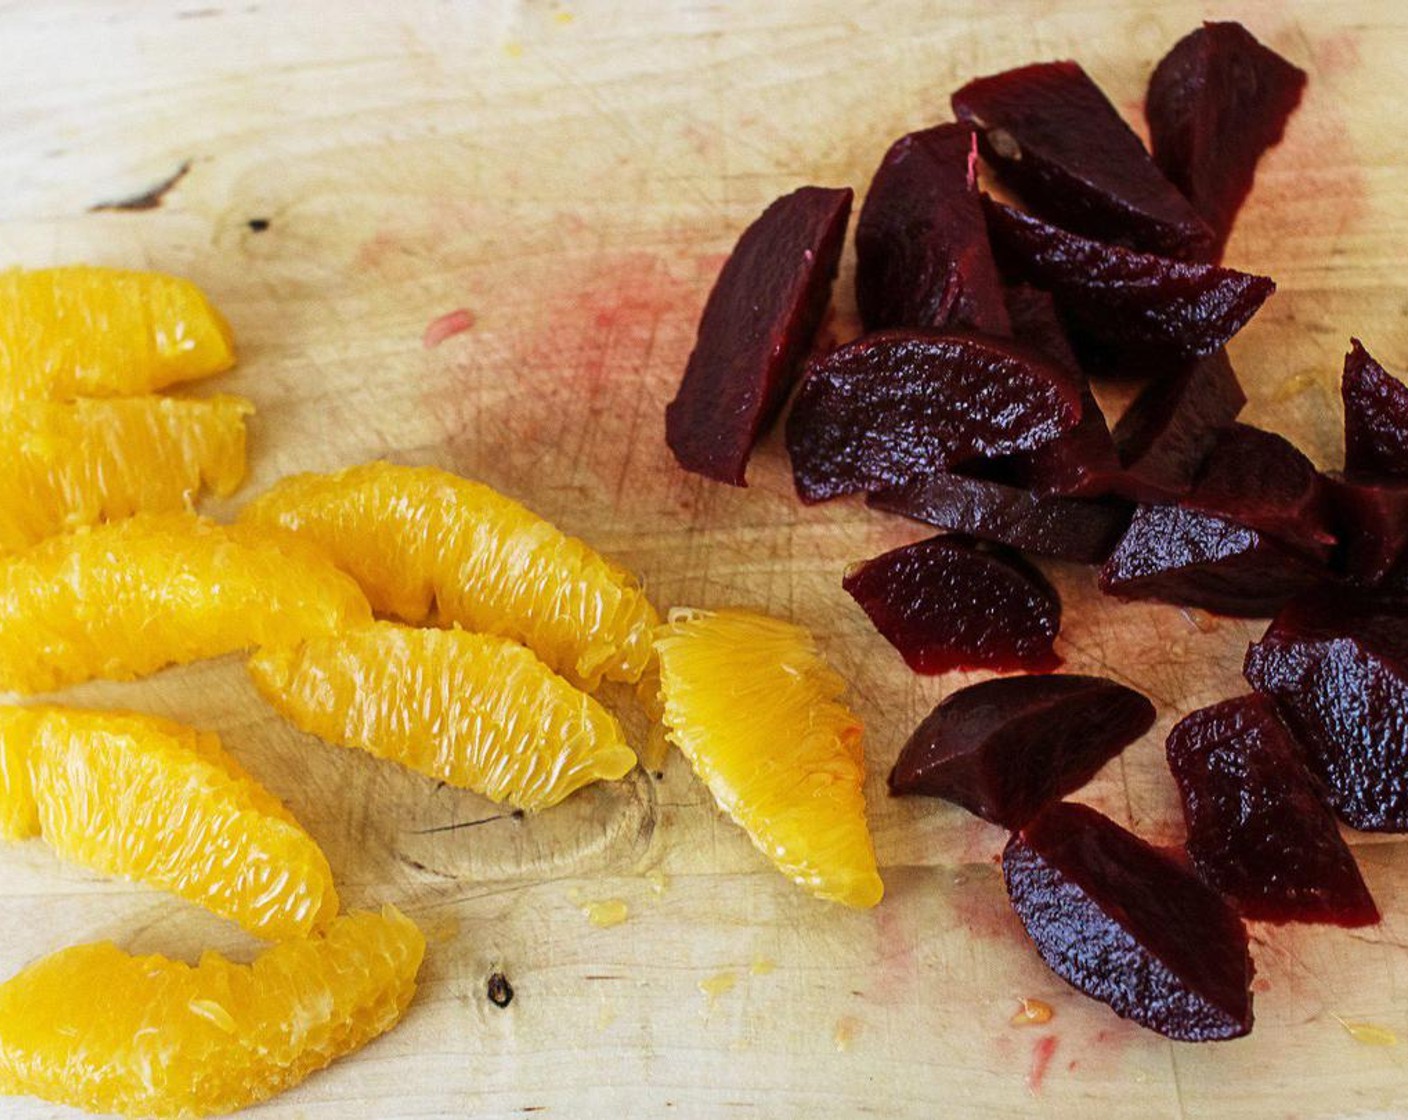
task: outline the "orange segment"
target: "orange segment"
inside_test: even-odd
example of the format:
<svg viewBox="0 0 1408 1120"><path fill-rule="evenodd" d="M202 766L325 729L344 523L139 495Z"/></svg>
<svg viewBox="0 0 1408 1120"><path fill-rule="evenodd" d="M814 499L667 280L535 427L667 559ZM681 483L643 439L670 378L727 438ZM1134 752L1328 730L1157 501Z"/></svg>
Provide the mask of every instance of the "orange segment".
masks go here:
<svg viewBox="0 0 1408 1120"><path fill-rule="evenodd" d="M140 1117L202 1116L230 1112L270 1098L395 1026L411 1000L425 945L423 935L409 919L390 906L379 913L363 912L335 919L323 937L279 943L245 966L208 951L195 967L159 956L131 956L108 941L63 949L32 964L0 986L0 1092L31 1095L95 1112Z"/></svg>
<svg viewBox="0 0 1408 1120"><path fill-rule="evenodd" d="M317 544L362 585L376 610L417 624L429 620L506 637L526 644L551 668L583 687L593 688L602 680L638 681L649 660L651 634L658 617L632 577L587 546L491 488L433 468L414 468L377 462L329 475L305 474L286 478L244 510L243 518L253 524L283 527Z"/></svg>
<svg viewBox="0 0 1408 1120"><path fill-rule="evenodd" d="M33 399L66 400L81 396L122 396L142 394L176 383L209 376L229 368L235 362L230 328L197 287L188 280L160 274L83 266L0 272L0 404Z"/></svg>
<svg viewBox="0 0 1408 1120"><path fill-rule="evenodd" d="M338 906L330 869L318 846L274 798L243 771L215 737L165 720L133 714L36 707L0 709L0 754L7 779L0 791L0 825L11 840L38 836L64 858L106 874L119 876L175 893L237 923L256 935L278 939L304 936L334 918Z"/></svg>
<svg viewBox="0 0 1408 1120"><path fill-rule="evenodd" d="M139 511L160 512L185 510L204 486L220 497L230 495L245 475L245 419L254 407L242 398L223 396L201 401L149 396L124 399L20 403L0 413L0 462L6 465L0 477L0 554L21 550L46 537L84 525L126 517Z"/></svg>
<svg viewBox="0 0 1408 1120"><path fill-rule="evenodd" d="M884 893L866 821L861 721L838 701L846 685L823 661L810 634L801 627L741 610L675 613L657 641L665 722L670 739L682 750L717 801L783 873L816 896L858 907L873 907Z"/></svg>
<svg viewBox="0 0 1408 1120"><path fill-rule="evenodd" d="M0 562L0 691L41 692L93 678L130 680L172 663L183 663L258 645L287 643L370 620L369 606L355 584L312 549L293 539L273 539L250 526L224 527L190 514L144 514L50 539Z"/></svg>

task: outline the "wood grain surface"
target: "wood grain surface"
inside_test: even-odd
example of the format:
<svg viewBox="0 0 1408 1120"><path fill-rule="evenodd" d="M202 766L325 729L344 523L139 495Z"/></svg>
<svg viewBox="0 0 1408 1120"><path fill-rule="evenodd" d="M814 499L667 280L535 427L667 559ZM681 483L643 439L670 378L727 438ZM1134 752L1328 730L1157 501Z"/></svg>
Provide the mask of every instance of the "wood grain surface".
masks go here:
<svg viewBox="0 0 1408 1120"><path fill-rule="evenodd" d="M768 868L677 759L527 819L290 730L259 701L236 657L169 671L139 685L90 685L67 694L75 704L136 707L216 730L324 844L349 907L395 901L423 923L432 941L421 992L400 1029L257 1112L269 1118L614 1116L1385 1117L1408 1109L1408 849L1395 838L1354 838L1385 922L1365 931L1255 926L1257 1029L1229 1045L1172 1045L1073 993L1047 972L1009 913L995 860L1003 834L942 803L886 798L883 780L902 740L940 696L975 677L916 678L839 588L844 565L924 534L853 501L801 507L776 432L758 450L745 491L681 473L663 445L663 419L713 275L740 229L774 196L806 182L864 188L882 152L899 133L948 118L947 93L967 78L1033 60L1075 56L1135 118L1151 64L1212 8L1173 0L955 0L943 3L368 3L166 0L139 4L0 4L0 259L30 265L82 261L168 270L194 277L231 317L241 364L205 388L253 398L250 483L220 515L285 473L381 458L446 466L501 488L635 569L659 606L749 604L814 629L868 726L869 806L888 896L873 913L851 913L810 899ZM1282 146L1264 161L1227 260L1274 276L1280 290L1231 347L1251 400L1246 417L1296 437L1323 467L1339 466L1338 367L1352 332L1393 369L1408 368L1408 81L1408 9L1398 0L1220 4L1310 73L1309 93ZM1191 708L1241 691L1240 657L1261 625L1100 599L1090 570L1048 564L1067 607L1060 649L1070 669L1128 680L1158 703L1159 724L1081 796L1158 843L1180 840L1180 816L1161 752L1164 732ZM0 849L0 975L72 942L99 938L191 959L206 946L248 957L258 946L188 904L66 866L35 842ZM463 307L474 327L428 349L421 338L430 320ZM1049 1001L1056 1014L1044 1028L1010 1026L1021 996ZM623 899L630 917L611 929L588 924L584 905ZM91 210L144 192L187 169L150 209ZM33 1101L0 1100L0 1114L19 1120L70 1114ZM1358 1042L1341 1021L1392 1029L1398 1045ZM854 330L847 253L834 331ZM485 996L490 973L506 974L516 997L502 1010ZM736 982L710 999L699 984L723 974Z"/></svg>

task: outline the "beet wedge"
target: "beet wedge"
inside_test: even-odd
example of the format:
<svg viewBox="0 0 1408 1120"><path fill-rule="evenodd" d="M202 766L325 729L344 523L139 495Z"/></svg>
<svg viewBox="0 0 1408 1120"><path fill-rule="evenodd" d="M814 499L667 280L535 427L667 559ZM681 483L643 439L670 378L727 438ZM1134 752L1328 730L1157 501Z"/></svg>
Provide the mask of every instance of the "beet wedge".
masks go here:
<svg viewBox="0 0 1408 1120"><path fill-rule="evenodd" d="M1003 852L1003 874L1011 904L1044 961L1057 975L1083 993L1108 1005L1119 1015L1174 1040L1197 1042L1231 1039L1249 1033L1253 1020L1251 984L1253 970L1246 931L1236 913L1220 896L1179 863L1086 806L1058 802L1012 836Z"/></svg>
<svg viewBox="0 0 1408 1120"><path fill-rule="evenodd" d="M1332 500L1332 518L1343 544L1336 559L1337 569L1355 583L1371 586L1381 585L1408 562L1408 479L1390 479L1357 475L1331 476L1328 485Z"/></svg>
<svg viewBox="0 0 1408 1120"><path fill-rule="evenodd" d="M679 391L666 410L666 441L682 467L718 481L745 487L745 470L753 446L775 420L791 391L827 306L841 251L852 201L852 190L804 187L772 203L741 236L710 293Z"/></svg>
<svg viewBox="0 0 1408 1120"><path fill-rule="evenodd" d="M1342 383L1345 437L1345 468L1347 472L1398 479L1408 479L1408 386L1388 373L1367 351L1358 339L1351 339L1351 351L1346 355Z"/></svg>
<svg viewBox="0 0 1408 1120"><path fill-rule="evenodd" d="M888 779L891 795L919 794L947 799L982 818L1013 830L1022 826L1048 804L1084 786L1102 766L1150 729L1157 713L1149 700L1135 690L1099 677L1055 674L1047 676L997 678L964 688L950 695L931 712L906 742Z"/></svg>

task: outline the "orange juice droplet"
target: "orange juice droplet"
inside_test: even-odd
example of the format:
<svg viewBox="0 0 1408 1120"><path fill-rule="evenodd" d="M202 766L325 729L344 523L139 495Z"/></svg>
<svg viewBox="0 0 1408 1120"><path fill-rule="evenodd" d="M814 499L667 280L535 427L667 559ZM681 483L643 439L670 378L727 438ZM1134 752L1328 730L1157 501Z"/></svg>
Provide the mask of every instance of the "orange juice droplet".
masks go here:
<svg viewBox="0 0 1408 1120"><path fill-rule="evenodd" d="M1012 1026L1022 1026L1041 1025L1050 1022L1054 1015L1054 1010L1049 1004L1042 1000L1025 998L1020 999L1021 1008L1009 1019Z"/></svg>

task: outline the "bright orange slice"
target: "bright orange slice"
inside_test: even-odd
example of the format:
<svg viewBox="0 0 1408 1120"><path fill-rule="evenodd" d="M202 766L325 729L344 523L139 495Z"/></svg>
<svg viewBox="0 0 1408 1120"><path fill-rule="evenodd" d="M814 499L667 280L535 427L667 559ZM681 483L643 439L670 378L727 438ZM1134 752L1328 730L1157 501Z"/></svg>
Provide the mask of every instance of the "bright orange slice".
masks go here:
<svg viewBox="0 0 1408 1120"><path fill-rule="evenodd" d="M657 643L666 729L720 804L783 873L816 896L863 908L875 905L884 893L866 820L861 721L838 701L846 685L823 661L809 633L801 627L741 610L674 612Z"/></svg>
<svg viewBox="0 0 1408 1120"><path fill-rule="evenodd" d="M251 526L223 527L190 514L145 514L50 539L0 562L0 691L41 692L93 678L130 680L172 663L183 663L258 645L287 643L371 620L368 605L355 584L309 547L289 538L274 539Z"/></svg>
<svg viewBox="0 0 1408 1120"><path fill-rule="evenodd" d="M147 393L171 384L205 377L229 368L235 362L230 328L197 287L187 280L160 274L82 266L25 271L0 272L0 404L37 399L66 400L81 396L126 396Z"/></svg>
<svg viewBox="0 0 1408 1120"><path fill-rule="evenodd" d="M65 948L32 964L0 986L0 1093L31 1095L95 1112L140 1117L188 1117L231 1112L274 1096L395 1026L411 1000L425 947L424 937L409 919L390 906L379 913L363 912L335 919L323 937L279 943L245 966L208 951L195 967L157 955L133 957L108 941Z"/></svg>
<svg viewBox="0 0 1408 1120"><path fill-rule="evenodd" d="M266 649L253 656L249 669L259 689L281 714L303 730L342 746L357 747L448 783L528 811L547 808L593 780L621 778L635 766L635 756L616 721L599 703L552 672L526 648L502 638L456 630L414 629L390 623L379 623L343 634L311 639L296 648Z"/></svg>
<svg viewBox="0 0 1408 1120"><path fill-rule="evenodd" d="M175 893L237 923L256 935L278 939L305 935L334 918L338 905L329 865L315 842L268 792L243 771L215 737L168 721L135 714L36 707L0 709L0 827L7 839L43 838L60 856L103 873L120 876Z"/></svg>
<svg viewBox="0 0 1408 1120"><path fill-rule="evenodd" d="M284 479L245 509L243 519L258 525L283 527L317 544L362 585L376 610L414 623L435 622L503 636L526 644L551 668L583 687L593 688L602 680L638 681L651 656L650 638L658 617L633 578L580 541L488 487L433 468L415 468L377 462L329 475L305 474Z"/></svg>
<svg viewBox="0 0 1408 1120"><path fill-rule="evenodd" d="M0 412L0 462L6 465L0 477L0 554L21 550L49 536L85 525L122 518L141 511L160 512L186 510L204 486L218 496L229 496L246 474L245 419L254 407L242 398L222 396L202 401L149 396L112 400L84 400L68 403L24 402Z"/></svg>

